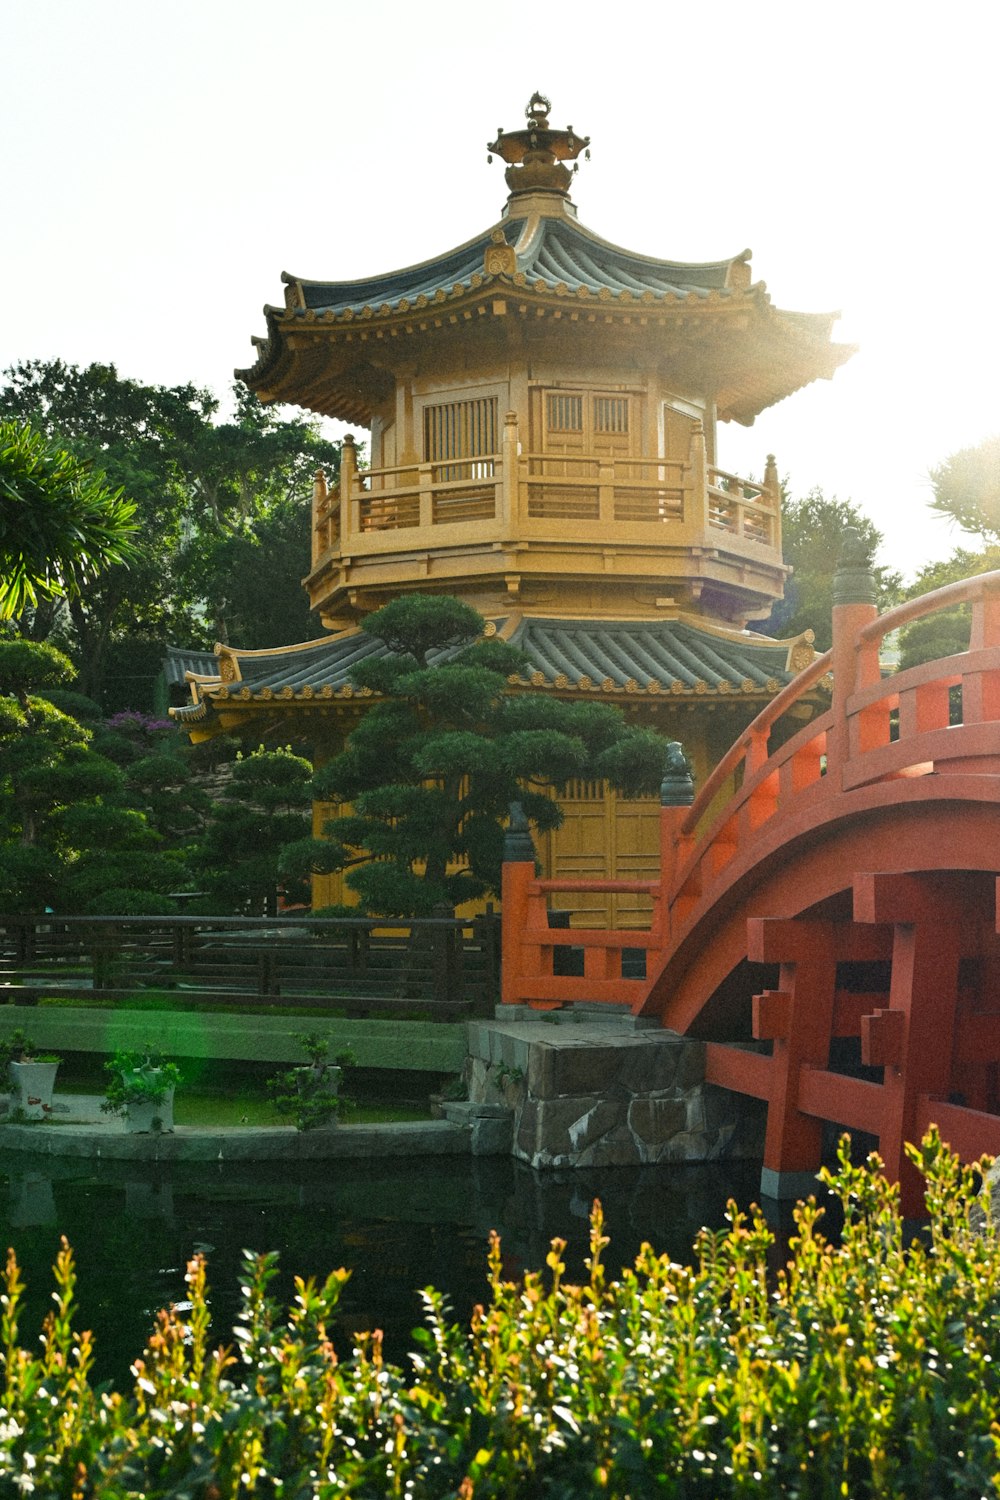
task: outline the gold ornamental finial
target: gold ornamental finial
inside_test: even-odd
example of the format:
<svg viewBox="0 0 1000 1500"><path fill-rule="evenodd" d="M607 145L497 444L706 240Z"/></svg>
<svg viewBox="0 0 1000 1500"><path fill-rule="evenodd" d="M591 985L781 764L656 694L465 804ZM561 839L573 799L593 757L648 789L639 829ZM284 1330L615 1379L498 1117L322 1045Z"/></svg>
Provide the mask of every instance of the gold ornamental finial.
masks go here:
<svg viewBox="0 0 1000 1500"><path fill-rule="evenodd" d="M533 192L552 192L567 197L575 165L571 171L563 163L567 161L575 162L582 151L589 160L589 137L576 135L571 125L564 130L554 130L549 125L550 101L537 90L532 96L525 110L527 129L507 134L499 127L496 141L488 146L489 162L495 152L509 165L504 176L512 196Z"/></svg>

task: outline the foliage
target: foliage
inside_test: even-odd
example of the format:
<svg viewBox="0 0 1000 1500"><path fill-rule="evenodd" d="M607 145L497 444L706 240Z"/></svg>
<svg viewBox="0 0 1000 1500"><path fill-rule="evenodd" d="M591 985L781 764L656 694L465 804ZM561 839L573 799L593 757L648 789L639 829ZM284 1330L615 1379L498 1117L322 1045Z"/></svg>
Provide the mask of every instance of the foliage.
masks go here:
<svg viewBox="0 0 1000 1500"><path fill-rule="evenodd" d="M41 602L81 593L109 564L125 564L134 555L135 507L117 491L111 489L91 466L54 445L24 423L0 420L0 619L9 620Z"/></svg>
<svg viewBox="0 0 1000 1500"><path fill-rule="evenodd" d="M298 1131L306 1131L320 1127L342 1116L350 1106L350 1101L339 1090L344 1071L356 1065L356 1058L349 1048L339 1052L331 1063L329 1059L329 1040L316 1033L296 1033L296 1038L309 1060L309 1065L281 1072L268 1079L267 1089L272 1103L278 1114L284 1117L292 1116Z"/></svg>
<svg viewBox="0 0 1000 1500"><path fill-rule="evenodd" d="M56 1062L62 1061L56 1054L48 1053L40 1054L33 1039L21 1028L16 1028L7 1036L0 1038L0 1081L7 1079L8 1066L12 1062L33 1061Z"/></svg>
<svg viewBox="0 0 1000 1500"><path fill-rule="evenodd" d="M107 911L110 903L123 911L121 894L111 899L108 892L166 893L175 888L183 866L177 853L163 850L160 836L150 827L142 811L128 805L122 771L92 748L93 732L40 696L72 673L69 661L50 646L22 640L0 641L0 845L0 903L7 910Z"/></svg>
<svg viewBox="0 0 1000 1500"><path fill-rule="evenodd" d="M964 530L977 534L992 542L1000 541L1000 434L951 455L930 472L934 495L932 508L956 521Z"/></svg>
<svg viewBox="0 0 1000 1500"><path fill-rule="evenodd" d="M125 1114L131 1104L162 1104L170 1091L182 1081L181 1071L175 1063L166 1061L155 1048L148 1046L140 1052L118 1049L104 1065L108 1077L102 1111L115 1114Z"/></svg>
<svg viewBox="0 0 1000 1500"><path fill-rule="evenodd" d="M307 839L286 850L281 867L291 875L347 869L347 882L368 912L391 915L428 915L441 903L451 906L499 888L504 823L511 800L519 800L538 829L558 827L562 813L549 792L574 777L607 779L626 792L655 791L661 781L665 744L654 732L628 727L619 710L604 704L576 704L510 690L509 678L525 671L525 655L500 639L479 639L485 625L479 613L456 599L411 594L400 597L365 619L363 629L387 648L384 655L367 657L351 674L356 685L379 695L353 732L345 749L322 767L312 782L315 797L335 804L342 813L326 823L324 839Z"/></svg>
<svg viewBox="0 0 1000 1500"><path fill-rule="evenodd" d="M767 634L788 638L812 628L816 638L816 649L823 652L831 645L832 587L846 527L856 527L870 557L882 542L882 534L853 502L827 497L817 488L800 500L790 499L783 488L782 559L794 569L785 584L784 598L775 604L768 622L760 628ZM898 601L901 575L883 565L873 566L876 588L876 602L881 613Z"/></svg>
<svg viewBox="0 0 1000 1500"><path fill-rule="evenodd" d="M968 649L971 612L967 605L955 609L933 614L916 621L900 633L900 670ZM905 591L905 598L912 599L955 582L1000 568L1000 545L991 545L978 552L959 547L947 558L938 560L923 567Z"/></svg>
<svg viewBox="0 0 1000 1500"><path fill-rule="evenodd" d="M28 611L19 622L22 633L66 646L76 661L86 695L128 706L148 706L157 664L170 638L193 642L235 638L245 647L270 646L308 639L317 632L299 582L310 564L311 480L318 465L334 480L339 470L339 445L322 437L314 423L264 407L243 388L236 389L234 417L220 422L217 397L193 385L147 386L119 375L114 365L94 364L82 369L59 360L26 362L9 369L0 391L0 417L31 423L80 463L94 466L135 505L139 529L129 568L113 567L62 613L46 607Z"/></svg>
<svg viewBox="0 0 1000 1500"><path fill-rule="evenodd" d="M238 754L225 795L213 803L195 859L215 910L274 916L280 889L295 902L308 896L304 883L282 877L279 861L284 847L303 838L311 822L311 763L288 748L269 750L262 746L248 755Z"/></svg>
<svg viewBox="0 0 1000 1500"><path fill-rule="evenodd" d="M92 1339L74 1330L75 1271L65 1240L55 1266L55 1306L46 1319L40 1345L22 1329L24 1285L12 1251L8 1257L0 1330L4 1383L0 1403L0 1487L5 1494L146 1496L210 1495L219 1500L273 1493L357 1500L519 1500L523 1496L767 1500L868 1500L930 1495L969 1500L996 1493L1000 1474L1000 1262L996 1225L979 1234L969 1224L975 1171L960 1167L932 1133L914 1155L927 1178L930 1225L925 1238L905 1245L896 1192L874 1168L852 1168L845 1146L828 1184L843 1204L845 1224L839 1245L824 1238L815 1202L798 1206L791 1260L774 1276L768 1269L774 1238L760 1214L732 1211L729 1231L700 1234L693 1267L678 1266L644 1246L634 1268L609 1281L601 1207L594 1205L586 1282L566 1282L562 1240L553 1240L545 1275L530 1271L519 1284L503 1280L499 1240L493 1235L489 1257L490 1305L477 1309L468 1332L452 1324L439 1293L425 1292L427 1318L410 1373L383 1363L379 1333L362 1336L352 1358L339 1361L331 1338L346 1271L334 1270L323 1284L296 1279L294 1306L284 1315L267 1293L277 1269L275 1254L246 1255L244 1305L230 1346L212 1350L205 1262L198 1256L188 1265L189 1311L160 1312L128 1393L92 1388Z"/></svg>

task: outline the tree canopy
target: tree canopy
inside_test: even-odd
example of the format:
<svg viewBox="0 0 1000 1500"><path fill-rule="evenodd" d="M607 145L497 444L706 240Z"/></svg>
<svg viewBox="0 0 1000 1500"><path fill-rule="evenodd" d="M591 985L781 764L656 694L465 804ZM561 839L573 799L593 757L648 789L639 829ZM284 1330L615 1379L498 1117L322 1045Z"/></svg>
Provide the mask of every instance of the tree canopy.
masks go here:
<svg viewBox="0 0 1000 1500"><path fill-rule="evenodd" d="M776 636L789 637L812 628L818 651L830 648L834 578L846 528L855 527L870 556L874 556L883 535L852 501L828 498L817 488L801 499L784 498L782 529L783 558L794 570L785 585L784 598L775 605L764 630ZM873 566L876 585L876 601L881 612L890 607L900 598L901 574L882 565Z"/></svg>
<svg viewBox="0 0 1000 1500"><path fill-rule="evenodd" d="M248 647L290 644L317 634L300 581L310 566L311 482L318 465L333 479L339 471L339 444L324 438L314 423L264 407L242 387L236 390L233 417L220 421L218 399L195 385L151 386L120 376L114 365L95 364L82 368L58 361L27 361L6 371L0 386L0 419L29 423L79 464L104 475L107 485L135 507L137 532L128 563L112 566L63 608L43 598L23 609L18 624L22 634L63 647L78 667L81 691L109 708L150 707L151 679L168 641L208 646L217 638Z"/></svg>
<svg viewBox="0 0 1000 1500"><path fill-rule="evenodd" d="M525 669L524 654L497 638L481 639L484 621L474 609L456 599L413 595L400 597L366 619L362 628L387 647L387 654L360 662L352 674L355 685L378 694L343 749L319 770L313 780L314 795L339 810L326 824L324 839L306 839L286 850L282 866L289 875L342 870L365 909L383 915L423 915L442 902L451 905L499 890L504 823L511 800L519 799L538 829L557 828L563 815L551 792L573 778L606 779L620 789L636 793L659 789L667 744L654 732L630 727L616 708L598 703L576 704L513 690L508 679Z"/></svg>
<svg viewBox="0 0 1000 1500"><path fill-rule="evenodd" d="M978 535L991 542L1000 541L1000 434L952 454L930 472L934 495L932 508L956 521L965 530Z"/></svg>

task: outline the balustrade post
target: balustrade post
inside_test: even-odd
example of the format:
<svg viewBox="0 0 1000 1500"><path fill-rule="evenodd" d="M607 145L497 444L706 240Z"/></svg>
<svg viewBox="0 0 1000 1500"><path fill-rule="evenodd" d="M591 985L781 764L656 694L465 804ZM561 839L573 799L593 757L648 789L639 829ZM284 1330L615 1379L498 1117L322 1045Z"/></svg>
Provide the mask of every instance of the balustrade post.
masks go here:
<svg viewBox="0 0 1000 1500"><path fill-rule="evenodd" d="M505 414L502 442L501 471L501 518L506 529L511 529L517 524L520 511L518 421L516 412L510 411Z"/></svg>
<svg viewBox="0 0 1000 1500"><path fill-rule="evenodd" d="M453 908L446 903L437 903L431 912L436 924L430 929L432 984L432 992L435 1003L445 1006L457 1005L464 997L462 993L461 950L456 927Z"/></svg>
<svg viewBox="0 0 1000 1500"><path fill-rule="evenodd" d="M969 649L973 651L1000 645L1000 595L993 592L984 585L984 593L972 604L972 621Z"/></svg>
<svg viewBox="0 0 1000 1500"><path fill-rule="evenodd" d="M859 631L879 616L875 600L875 583L866 549L856 528L847 528L833 586L832 633L832 658L833 686L831 730L827 738L827 778L835 778L831 786L841 787L843 770L850 757L849 729L846 711L848 700L862 684L862 663L858 641Z"/></svg>
<svg viewBox="0 0 1000 1500"><path fill-rule="evenodd" d="M314 475L312 503L312 565L315 567L321 555L329 548L331 515L328 509L329 498L325 474L322 469L317 469Z"/></svg>
<svg viewBox="0 0 1000 1500"><path fill-rule="evenodd" d="M357 464L357 458L354 435L349 433L344 436L342 443L340 473L340 533L342 540L359 533L361 529L360 514L360 497L355 492Z"/></svg>
<svg viewBox="0 0 1000 1500"><path fill-rule="evenodd" d="M419 526L423 529L429 529L433 524L433 501L434 467L431 463L418 465L418 488Z"/></svg>
<svg viewBox="0 0 1000 1500"><path fill-rule="evenodd" d="M697 518L697 528L706 533L710 524L710 510L707 451L704 427L701 420L696 420L692 425L689 455L693 506L692 516Z"/></svg>
<svg viewBox="0 0 1000 1500"><path fill-rule="evenodd" d="M614 502L615 488L615 470L613 462L601 462L598 466L598 503L600 524L604 527L613 527L615 523L615 506Z"/></svg>
<svg viewBox="0 0 1000 1500"><path fill-rule="evenodd" d="M781 504L781 486L774 454L768 454L766 459L763 486L768 496L773 513L769 538L770 545L780 553L782 545Z"/></svg>

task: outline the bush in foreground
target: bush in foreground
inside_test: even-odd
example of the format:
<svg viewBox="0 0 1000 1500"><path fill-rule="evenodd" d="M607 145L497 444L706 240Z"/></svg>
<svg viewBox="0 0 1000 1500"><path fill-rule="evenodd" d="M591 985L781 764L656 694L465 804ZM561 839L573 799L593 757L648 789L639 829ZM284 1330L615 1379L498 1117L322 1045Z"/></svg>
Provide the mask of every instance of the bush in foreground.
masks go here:
<svg viewBox="0 0 1000 1500"><path fill-rule="evenodd" d="M493 1300L465 1332L449 1323L439 1295L427 1292L427 1322L411 1374L382 1363L378 1333L364 1340L350 1361L338 1362L329 1334L346 1271L334 1271L323 1286L298 1281L292 1310L280 1314L267 1295L276 1257L248 1257L244 1308L230 1349L210 1349L204 1262L189 1266L191 1312L161 1311L128 1396L90 1386L90 1337L73 1333L74 1278L68 1247L57 1258L55 1304L36 1357L18 1339L20 1276L12 1255L8 1261L2 1323L4 1393L0 1410L0 1494L48 1496L155 1497L317 1496L384 1497L616 1496L973 1497L1000 1495L1000 1254L994 1225L979 1234L969 1223L976 1172L959 1166L932 1133L915 1154L925 1174L930 1223L925 1241L904 1245L896 1191L879 1173L877 1160L854 1169L844 1148L828 1184L844 1206L845 1226L836 1247L823 1238L814 1202L799 1206L792 1259L775 1278L766 1269L772 1237L759 1215L732 1212L728 1231L701 1234L690 1269L643 1250L634 1269L609 1283L601 1262L606 1241L599 1206L594 1209L586 1285L565 1284L561 1241L553 1241L547 1272L504 1283L496 1239L488 1256Z"/></svg>

